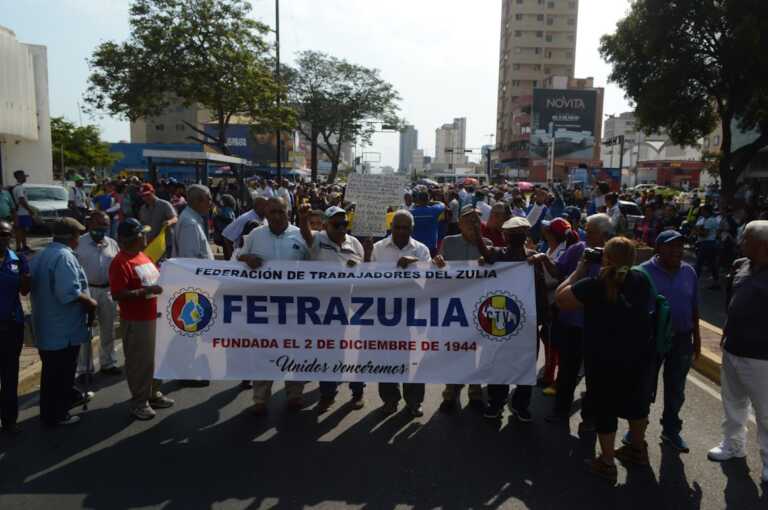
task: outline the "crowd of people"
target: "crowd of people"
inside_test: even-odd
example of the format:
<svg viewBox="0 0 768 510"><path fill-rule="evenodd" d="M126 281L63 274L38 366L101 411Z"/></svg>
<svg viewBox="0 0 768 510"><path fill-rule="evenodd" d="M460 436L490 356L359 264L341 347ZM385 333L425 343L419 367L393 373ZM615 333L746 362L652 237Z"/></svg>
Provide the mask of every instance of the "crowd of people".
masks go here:
<svg viewBox="0 0 768 510"><path fill-rule="evenodd" d="M100 373L112 377L121 376L114 345L117 316L125 355L124 370L131 396L127 411L137 420L148 420L175 403L161 393L154 375L155 322L158 316L159 267L165 257L233 260L255 269L275 260L310 260L336 262L348 267L374 262L406 267L420 261L443 267L458 260L490 265L501 262L527 262L534 267L538 331L544 362L536 386L553 401L550 414L541 418L553 425L569 423L580 380L586 378L586 390L581 396L581 433L597 433L601 452L588 464L592 473L615 482L617 477L616 458L628 465L648 465L647 425L660 378L663 385L662 442L681 452L688 452L681 418L688 370L701 351L699 324L699 279L704 266L712 270L712 287L727 285L728 319L723 338L723 442L708 453L710 460L721 461L745 456L749 403L756 412L764 481L768 482L768 350L761 304L768 295L768 224L765 211L746 201L721 207L710 200L694 198L686 211L673 195L613 191L603 182L588 190L541 186L524 187L508 181L494 185L412 185L386 213L388 236L378 239L353 237L355 205L345 201L344 186L262 179L246 190L224 179L208 186L165 180L153 185L135 177L100 183L88 194L75 191L71 194L72 217L54 223L52 243L34 255L21 235L28 230L30 206L24 197L24 173L18 171L9 212L0 218L0 332L0 378L3 431L18 433L18 364L24 336L24 313L20 296L30 295L34 335L42 362L40 413L42 423L55 427L77 423L83 415L70 412L95 396L80 385L95 373L91 342L93 329L98 328ZM501 385L468 386L469 406L491 421L500 419L508 402L514 419L526 423L534 420L529 407L536 387ZM383 413L397 413L401 400L412 417L423 416L424 384L381 384L377 385ZM269 411L272 381L243 381L240 387L253 389L253 414L261 417ZM449 414L461 408L461 385L446 385L439 411ZM285 381L288 410L304 409L304 382ZM322 382L317 412L326 412L338 399L339 383ZM164 232L167 251L155 262L143 253L148 243ZM350 383L353 409L364 408L365 383ZM641 207L644 217L632 220L620 207L629 198ZM628 420L630 430L615 447L619 419ZM685 262L686 246L696 250L696 267ZM728 262L729 277L722 281L719 268ZM188 386L208 385L207 381L181 381ZM668 328L660 328L666 312Z"/></svg>

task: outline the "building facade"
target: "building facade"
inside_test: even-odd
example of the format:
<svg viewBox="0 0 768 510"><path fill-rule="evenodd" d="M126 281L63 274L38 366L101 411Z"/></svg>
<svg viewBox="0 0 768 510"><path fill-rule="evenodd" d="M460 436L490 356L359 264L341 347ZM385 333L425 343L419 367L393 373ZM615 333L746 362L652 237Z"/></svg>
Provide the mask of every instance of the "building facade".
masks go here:
<svg viewBox="0 0 768 510"><path fill-rule="evenodd" d="M435 155L433 163L438 165L455 166L462 166L466 163L467 159L465 155L466 143L466 118L455 118L451 124L445 124L436 130Z"/></svg>
<svg viewBox="0 0 768 510"><path fill-rule="evenodd" d="M506 161L514 166L527 166L527 155L525 154L530 133L530 118L533 89L543 87L547 78L554 76L564 76L571 79L574 75L579 1L575 0L502 0L502 6L496 144L498 149L497 160L502 162Z"/></svg>
<svg viewBox="0 0 768 510"><path fill-rule="evenodd" d="M13 172L17 170L23 170L30 175L29 182L38 183L48 183L53 181L52 147L50 122L47 59L47 47L22 43L17 40L14 32L0 25L0 186L7 186L15 183Z"/></svg>
<svg viewBox="0 0 768 510"><path fill-rule="evenodd" d="M418 131L413 126L409 125L400 131L399 162L399 170L402 172L406 171L412 166L412 158L413 152L418 148Z"/></svg>

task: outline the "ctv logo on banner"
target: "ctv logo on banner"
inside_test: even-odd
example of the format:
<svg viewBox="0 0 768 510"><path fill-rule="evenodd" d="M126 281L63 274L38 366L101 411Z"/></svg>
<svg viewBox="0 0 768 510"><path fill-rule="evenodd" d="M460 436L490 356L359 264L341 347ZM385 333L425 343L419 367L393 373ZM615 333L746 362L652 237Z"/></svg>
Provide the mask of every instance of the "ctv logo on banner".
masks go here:
<svg viewBox="0 0 768 510"><path fill-rule="evenodd" d="M216 316L216 310L212 299L203 291L199 289L187 288L176 292L170 302L166 314L167 319L172 329L184 336L195 337L209 329L214 324Z"/></svg>
<svg viewBox="0 0 768 510"><path fill-rule="evenodd" d="M503 342L508 341L514 336L518 335L525 324L526 318L524 304L514 295L505 291L495 291L484 296L476 305L474 314L475 324L477 328L484 337L496 342Z"/></svg>

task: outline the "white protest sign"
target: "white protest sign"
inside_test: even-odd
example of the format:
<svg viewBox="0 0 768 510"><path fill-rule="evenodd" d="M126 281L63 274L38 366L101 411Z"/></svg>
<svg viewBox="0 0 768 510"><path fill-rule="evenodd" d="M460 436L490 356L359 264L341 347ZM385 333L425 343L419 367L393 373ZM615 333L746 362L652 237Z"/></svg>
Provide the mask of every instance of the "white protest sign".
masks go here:
<svg viewBox="0 0 768 510"><path fill-rule="evenodd" d="M533 268L527 263L502 263L481 267L473 262L452 262L442 270L428 263L417 263L404 270L387 263L366 263L350 269L326 262L269 262L256 271L241 263L188 259L171 259L162 264L158 307L162 316L158 318L155 360L156 376L161 379L347 381L389 382L535 384L537 329Z"/></svg>
<svg viewBox="0 0 768 510"><path fill-rule="evenodd" d="M344 199L355 204L355 212L352 227L352 233L357 236L366 237L382 237L386 235L386 218L387 208L391 206L396 207L402 203L405 189L408 183L408 178L402 175L382 174L359 174L355 173L349 175Z"/></svg>

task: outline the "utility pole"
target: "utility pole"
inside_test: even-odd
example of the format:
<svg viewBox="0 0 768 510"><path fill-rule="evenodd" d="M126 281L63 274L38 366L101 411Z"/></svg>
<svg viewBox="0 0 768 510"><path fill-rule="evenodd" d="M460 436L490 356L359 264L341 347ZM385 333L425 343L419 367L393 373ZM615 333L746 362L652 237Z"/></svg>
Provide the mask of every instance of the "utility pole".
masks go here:
<svg viewBox="0 0 768 510"><path fill-rule="evenodd" d="M279 112L281 104L281 92L279 88L280 82L280 21L279 6L280 0L275 0L276 24L276 71L275 71L278 88L277 97L277 107ZM282 174L281 131L278 120L278 126L276 132L276 150L277 178L281 182Z"/></svg>
<svg viewBox="0 0 768 510"><path fill-rule="evenodd" d="M550 150L550 158L547 175L547 179L548 183L554 181L555 152L556 144L556 140L554 128L554 123L550 121L549 127L550 133L552 138Z"/></svg>

